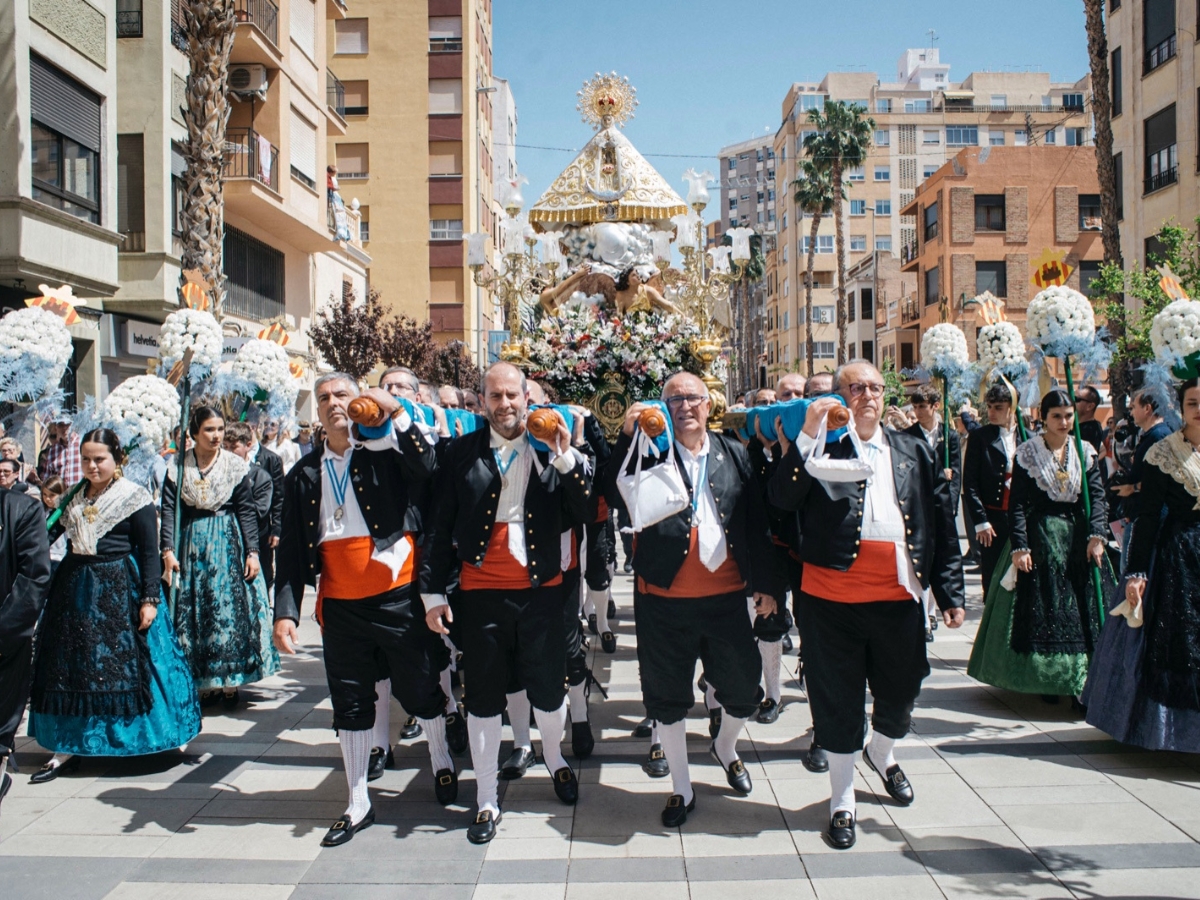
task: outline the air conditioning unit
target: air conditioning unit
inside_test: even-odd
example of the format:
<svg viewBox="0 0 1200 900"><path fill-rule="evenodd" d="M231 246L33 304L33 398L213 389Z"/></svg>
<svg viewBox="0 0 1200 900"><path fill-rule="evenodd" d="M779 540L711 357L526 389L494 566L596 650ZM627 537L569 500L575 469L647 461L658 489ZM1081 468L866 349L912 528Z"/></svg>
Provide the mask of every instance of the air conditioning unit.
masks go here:
<svg viewBox="0 0 1200 900"><path fill-rule="evenodd" d="M268 76L266 66L259 64L246 64L244 65L232 65L229 69L229 89L232 93L244 94L266 93L268 86Z"/></svg>

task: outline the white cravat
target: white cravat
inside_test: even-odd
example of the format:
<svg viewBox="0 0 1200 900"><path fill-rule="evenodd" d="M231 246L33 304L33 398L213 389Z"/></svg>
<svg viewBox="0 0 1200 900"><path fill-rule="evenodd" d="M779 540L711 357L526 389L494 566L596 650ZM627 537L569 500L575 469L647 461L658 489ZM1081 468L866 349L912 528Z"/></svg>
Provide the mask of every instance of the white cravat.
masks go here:
<svg viewBox="0 0 1200 900"><path fill-rule="evenodd" d="M707 463L712 448L709 438L705 433L703 444L695 455L681 444L676 443L679 459L683 464L693 488L699 554L702 564L711 572L717 571L727 558L727 548L720 517L707 475ZM723 461L723 454L717 451L716 462ZM706 477L701 479L702 472Z"/></svg>
<svg viewBox="0 0 1200 900"><path fill-rule="evenodd" d="M506 439L493 429L490 433L490 444L502 481L500 494L497 502L495 522L518 525L508 529L508 550L513 557L523 568L528 562L525 540L524 517L524 501L534 454L524 432L512 440Z"/></svg>
<svg viewBox="0 0 1200 900"><path fill-rule="evenodd" d="M350 480L349 469L353 446L343 455L336 455L326 443L322 457L319 543L354 538L371 537L370 531L358 503L353 486ZM393 579L397 578L411 552L411 545L408 540L400 539L383 551L375 544L371 558L389 568ZM346 488L341 506L342 512L341 516L336 515L339 505L329 470L330 466L339 483L344 477Z"/></svg>

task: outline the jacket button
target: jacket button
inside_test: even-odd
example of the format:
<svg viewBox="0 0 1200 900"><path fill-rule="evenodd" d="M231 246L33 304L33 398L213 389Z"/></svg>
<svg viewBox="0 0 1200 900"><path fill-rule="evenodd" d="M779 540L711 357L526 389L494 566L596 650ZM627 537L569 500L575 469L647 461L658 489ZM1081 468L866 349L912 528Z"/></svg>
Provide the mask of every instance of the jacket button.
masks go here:
<svg viewBox="0 0 1200 900"><path fill-rule="evenodd" d="M916 574L919 579L922 577L922 573L918 572Z"/></svg>
<svg viewBox="0 0 1200 900"><path fill-rule="evenodd" d="M852 559L856 559L858 557L858 553L857 552L853 554L852 555Z"/></svg>
<svg viewBox="0 0 1200 900"><path fill-rule="evenodd" d="M793 481L797 481L798 480L797 476L793 476Z"/></svg>
<svg viewBox="0 0 1200 900"><path fill-rule="evenodd" d="M535 550L536 548L536 546L531 544L529 549L531 550Z"/></svg>
<svg viewBox="0 0 1200 900"><path fill-rule="evenodd" d="M911 517L907 514L906 515L905 513L904 518L907 522L910 518Z"/></svg>
<svg viewBox="0 0 1200 900"><path fill-rule="evenodd" d="M491 496L492 499L495 499L497 495L494 493L492 493Z"/></svg>
<svg viewBox="0 0 1200 900"><path fill-rule="evenodd" d="M366 507L365 505L365 510L368 511L370 510L370 506L368 504Z"/></svg>
<svg viewBox="0 0 1200 900"><path fill-rule="evenodd" d="M481 541L480 544L480 546L486 546L486 542L485 541Z"/></svg>

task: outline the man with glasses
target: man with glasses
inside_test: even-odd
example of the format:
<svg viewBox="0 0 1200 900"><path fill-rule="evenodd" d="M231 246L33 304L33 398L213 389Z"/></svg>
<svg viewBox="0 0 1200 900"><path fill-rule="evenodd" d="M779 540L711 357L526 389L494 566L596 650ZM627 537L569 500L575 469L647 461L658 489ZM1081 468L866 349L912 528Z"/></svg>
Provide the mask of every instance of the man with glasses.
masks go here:
<svg viewBox="0 0 1200 900"><path fill-rule="evenodd" d="M861 703L868 685L873 696L872 739L863 756L868 766L882 776L888 794L903 806L914 802L912 787L894 758L893 745L907 734L921 683L930 671L926 656L924 593L931 588L948 627L960 627L964 618L963 575L949 485L929 443L911 435L881 428L885 386L881 373L869 362L857 360L838 368L833 383L852 412L851 433L821 449L832 460L858 460L858 472L805 460L825 416L838 402L832 398L817 399L809 408L802 434L794 445L783 438L784 456L769 485L768 496L780 508L798 510L801 518L802 602L808 611L805 649L806 681L815 729L828 756L831 790L829 841L838 850L855 844L855 754L864 747L865 725Z"/></svg>
<svg viewBox="0 0 1200 900"><path fill-rule="evenodd" d="M32 496L39 496L37 490L25 482L19 480L19 462L12 459L0 459L0 488L14 493Z"/></svg>
<svg viewBox="0 0 1200 900"><path fill-rule="evenodd" d="M658 735L674 784L661 818L666 828L685 824L696 803L688 766L686 715L695 703L691 677L699 660L725 713L709 753L721 764L730 787L744 796L752 791L751 777L737 754L736 743L748 718L756 712L763 695L760 685L762 666L746 607L747 590L752 592L760 615L774 614L782 586L770 542L762 494L746 451L738 440L707 430L711 404L704 382L690 373L677 373L666 382L662 395L671 416L675 440L675 461L646 459L643 466L676 465L691 502L684 510L640 531L635 544L633 563L636 576L634 607L643 702L650 718L658 722ZM630 446L643 404L632 404L611 457L623 460ZM619 466L610 466L609 481L615 487Z"/></svg>
<svg viewBox="0 0 1200 900"><path fill-rule="evenodd" d="M1097 452L1101 450L1104 439L1104 427L1096 418L1096 413L1101 401L1100 393L1095 386L1089 384L1083 386L1076 394L1075 408L1079 424L1081 438L1091 444Z"/></svg>

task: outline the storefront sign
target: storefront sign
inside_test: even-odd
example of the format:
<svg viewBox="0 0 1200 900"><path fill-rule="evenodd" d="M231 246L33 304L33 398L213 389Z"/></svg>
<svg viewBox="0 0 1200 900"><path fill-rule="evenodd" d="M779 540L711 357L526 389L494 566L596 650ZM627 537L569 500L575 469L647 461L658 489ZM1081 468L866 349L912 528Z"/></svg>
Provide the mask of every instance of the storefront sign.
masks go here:
<svg viewBox="0 0 1200 900"><path fill-rule="evenodd" d="M157 357L159 353L159 339L161 326L157 324L128 320L124 323L125 351L130 356L150 358Z"/></svg>

